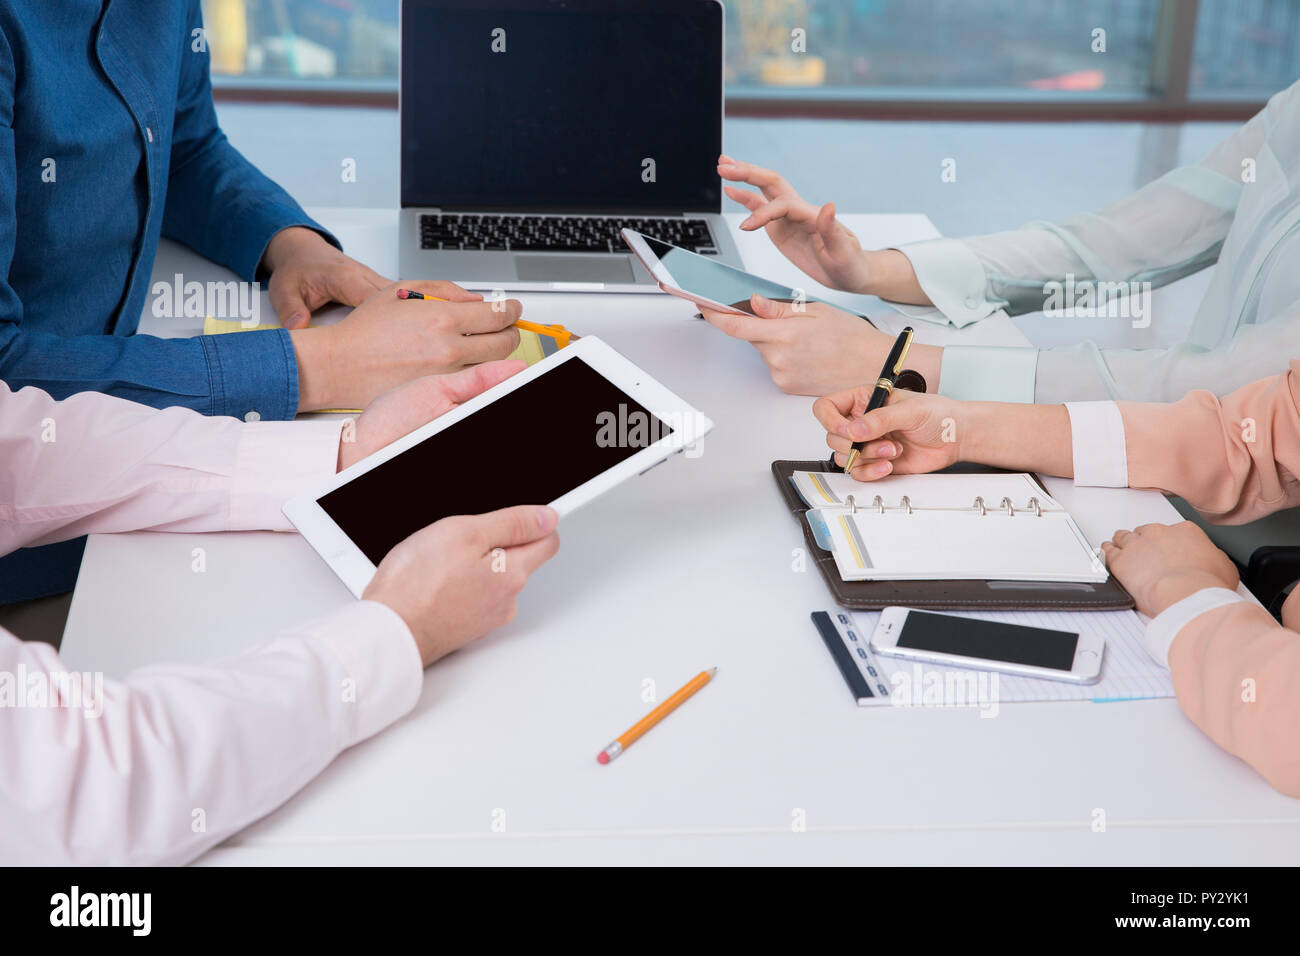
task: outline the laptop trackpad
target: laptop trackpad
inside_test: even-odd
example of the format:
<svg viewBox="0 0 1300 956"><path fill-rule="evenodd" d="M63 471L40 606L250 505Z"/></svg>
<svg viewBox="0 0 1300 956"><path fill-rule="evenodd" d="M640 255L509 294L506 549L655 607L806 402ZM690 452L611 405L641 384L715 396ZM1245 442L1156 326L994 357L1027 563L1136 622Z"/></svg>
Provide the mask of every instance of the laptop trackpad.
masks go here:
<svg viewBox="0 0 1300 956"><path fill-rule="evenodd" d="M629 258L623 255L566 255L525 254L515 256L518 281L529 281L631 283L635 281Z"/></svg>

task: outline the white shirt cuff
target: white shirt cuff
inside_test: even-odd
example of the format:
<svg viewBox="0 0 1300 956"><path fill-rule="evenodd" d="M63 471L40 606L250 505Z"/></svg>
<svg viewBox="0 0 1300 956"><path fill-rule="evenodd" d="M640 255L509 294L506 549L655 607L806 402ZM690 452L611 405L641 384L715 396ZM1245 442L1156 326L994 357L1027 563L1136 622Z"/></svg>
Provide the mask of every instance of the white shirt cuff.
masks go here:
<svg viewBox="0 0 1300 956"><path fill-rule="evenodd" d="M231 481L230 504L230 530L290 530L291 526L281 511L283 503L337 472L340 439L343 422L336 420L269 422L243 423Z"/></svg>
<svg viewBox="0 0 1300 956"><path fill-rule="evenodd" d="M418 648L408 627L399 615L385 604L363 600L303 625L298 632L321 641L343 666L344 678L339 687L326 689L347 712L339 747L345 749L377 733L411 710L418 701L423 685L423 666Z"/></svg>
<svg viewBox="0 0 1300 956"><path fill-rule="evenodd" d="M950 325L948 318L939 310L931 305L918 305L894 302L889 300L885 300L891 308L909 318L917 319L946 327Z"/></svg>
<svg viewBox="0 0 1300 956"><path fill-rule="evenodd" d="M944 347L940 373L939 394L958 400L1033 403L1039 350L1027 347L951 346Z"/></svg>
<svg viewBox="0 0 1300 956"><path fill-rule="evenodd" d="M1169 649L1179 632L1201 614L1229 604L1245 601L1245 597L1234 591L1223 588L1204 588L1173 604L1151 620L1145 631L1143 642L1148 653L1159 663L1169 668L1168 654Z"/></svg>
<svg viewBox="0 0 1300 956"><path fill-rule="evenodd" d="M987 277L982 264L974 252L961 240L942 238L906 244L895 247L909 259L922 289L953 326L960 328L987 317L1002 307L1003 303L992 303L986 297Z"/></svg>
<svg viewBox="0 0 1300 956"><path fill-rule="evenodd" d="M1066 406L1071 424L1074 483L1081 486L1120 488L1128 487L1128 468L1123 420L1116 402L1100 401L1096 402L1067 402Z"/></svg>

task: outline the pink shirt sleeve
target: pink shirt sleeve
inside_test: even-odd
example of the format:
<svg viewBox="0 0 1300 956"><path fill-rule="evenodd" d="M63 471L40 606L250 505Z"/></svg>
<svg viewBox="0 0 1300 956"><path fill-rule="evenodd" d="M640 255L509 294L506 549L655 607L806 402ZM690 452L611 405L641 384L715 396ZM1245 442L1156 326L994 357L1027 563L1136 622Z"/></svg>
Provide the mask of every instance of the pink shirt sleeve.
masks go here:
<svg viewBox="0 0 1300 956"><path fill-rule="evenodd" d="M129 865L185 863L277 807L312 779L344 749L379 731L414 707L422 686L422 664L415 644L403 620L385 605L363 600L281 634L262 648L222 663L202 666L157 666L141 669L120 682L68 672L49 644L22 642L0 627L0 862L12 865Z"/></svg>
<svg viewBox="0 0 1300 956"><path fill-rule="evenodd" d="M90 391L57 402L35 387L12 392L0 381L0 553L93 533L133 530L202 531L266 529L287 531L290 527L280 510L284 500L336 471L341 422L334 421L245 423L232 418L206 417L183 408L156 409Z"/></svg>
<svg viewBox="0 0 1300 956"><path fill-rule="evenodd" d="M49 645L23 642L0 628L0 860L7 863L174 864L188 860L281 804L346 748L383 728L413 707L422 688L422 662L409 630L395 611L364 600L277 636L269 645L219 665L147 667L119 682L69 673ZM201 531L289 527L279 510L284 500L335 471L340 430L338 422L247 423L175 409L158 411L97 393L82 393L59 403L31 387L14 393L0 382L0 552L87 533L142 529Z"/></svg>
<svg viewBox="0 0 1300 956"><path fill-rule="evenodd" d="M1119 402L1130 487L1157 489L1182 496L1212 522L1240 524L1300 502L1300 361L1292 361L1289 372L1247 385L1221 399L1199 390L1170 405ZM1212 740L1256 769L1275 789L1300 798L1300 604L1294 594L1285 607L1283 626L1260 606L1244 600L1206 601L1207 609L1181 624L1168 646L1168 662L1180 707ZM1178 606L1153 621L1154 629Z"/></svg>
<svg viewBox="0 0 1300 956"><path fill-rule="evenodd" d="M1300 504L1300 373L1300 360L1294 360L1285 374L1251 383L1220 399L1206 391L1193 391L1174 404L1118 402L1123 424L1130 487L1158 489L1181 496L1212 522L1238 525L1281 509Z"/></svg>
<svg viewBox="0 0 1300 956"><path fill-rule="evenodd" d="M1280 792L1300 798L1300 634L1295 630L1300 614L1291 599L1282 626L1261 606L1244 601L1227 604L1201 614L1183 627L1169 649L1170 669L1178 701L1189 718L1220 746L1244 760Z"/></svg>

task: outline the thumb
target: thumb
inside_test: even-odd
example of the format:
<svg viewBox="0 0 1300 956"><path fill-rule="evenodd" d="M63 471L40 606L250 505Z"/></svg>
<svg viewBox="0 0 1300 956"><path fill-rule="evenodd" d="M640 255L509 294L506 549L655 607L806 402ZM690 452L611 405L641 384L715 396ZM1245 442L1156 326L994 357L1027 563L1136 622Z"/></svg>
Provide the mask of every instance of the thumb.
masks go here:
<svg viewBox="0 0 1300 956"><path fill-rule="evenodd" d="M751 297L750 302L751 307L760 318L769 319L789 318L795 315L792 303L779 302L765 297L755 292Z"/></svg>
<svg viewBox="0 0 1300 956"><path fill-rule="evenodd" d="M525 361L503 359L465 368L455 373L439 377L439 383L444 394L455 404L460 404L480 394L528 367Z"/></svg>
<svg viewBox="0 0 1300 956"><path fill-rule="evenodd" d="M353 307L359 305L380 289L389 284L387 280L366 266L352 261L348 266L335 270L331 275L329 294L334 301Z"/></svg>
<svg viewBox="0 0 1300 956"><path fill-rule="evenodd" d="M925 414L920 402L902 402L897 404L888 404L869 412L858 421L851 423L849 427L850 437L856 441L867 441L876 439L896 431L906 431L916 427Z"/></svg>
<svg viewBox="0 0 1300 956"><path fill-rule="evenodd" d="M855 236L838 222L835 215L835 203L827 203L821 209L816 220L816 228L826 251L833 259L847 258L856 254L860 248Z"/></svg>
<svg viewBox="0 0 1300 956"><path fill-rule="evenodd" d="M299 289L289 286L273 284L269 292L271 304L285 329L297 329L306 326L310 320L311 311Z"/></svg>
<svg viewBox="0 0 1300 956"><path fill-rule="evenodd" d="M512 547L526 544L544 537L554 531L558 523L558 512L547 506L524 505L502 509L477 516L473 520L478 523L487 550Z"/></svg>

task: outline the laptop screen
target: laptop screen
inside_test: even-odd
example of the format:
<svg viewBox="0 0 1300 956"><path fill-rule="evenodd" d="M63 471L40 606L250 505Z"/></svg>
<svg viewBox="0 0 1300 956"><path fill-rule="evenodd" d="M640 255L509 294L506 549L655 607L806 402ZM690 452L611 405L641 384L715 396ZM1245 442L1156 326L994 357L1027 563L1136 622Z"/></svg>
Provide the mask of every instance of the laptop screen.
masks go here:
<svg viewBox="0 0 1300 956"><path fill-rule="evenodd" d="M719 212L722 199L715 165L722 146L722 6L712 0L403 0L401 75L401 205L545 212Z"/></svg>

